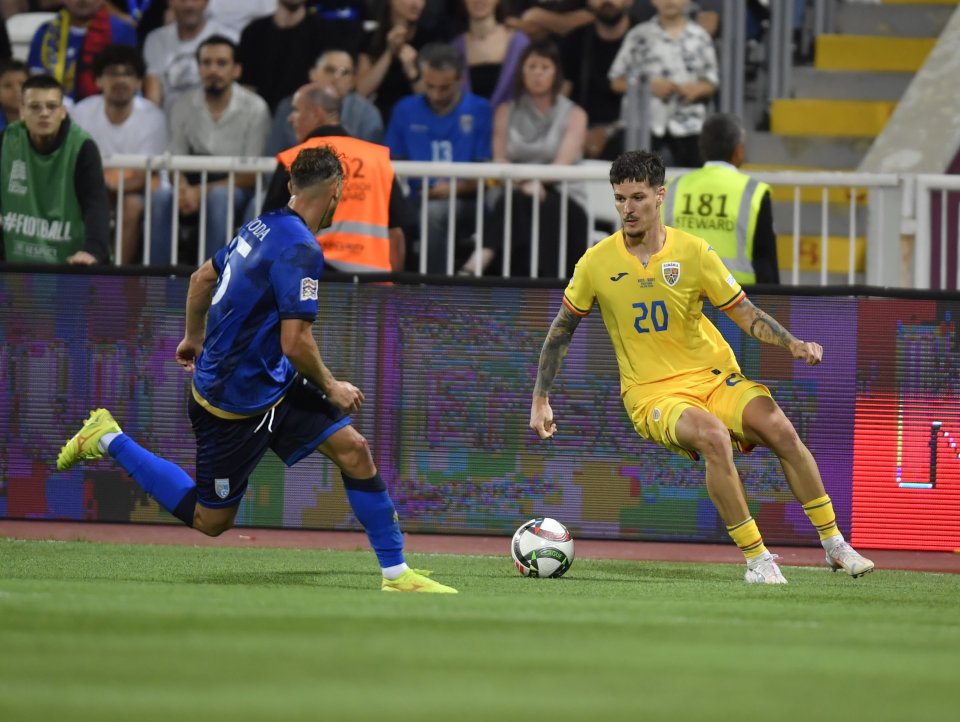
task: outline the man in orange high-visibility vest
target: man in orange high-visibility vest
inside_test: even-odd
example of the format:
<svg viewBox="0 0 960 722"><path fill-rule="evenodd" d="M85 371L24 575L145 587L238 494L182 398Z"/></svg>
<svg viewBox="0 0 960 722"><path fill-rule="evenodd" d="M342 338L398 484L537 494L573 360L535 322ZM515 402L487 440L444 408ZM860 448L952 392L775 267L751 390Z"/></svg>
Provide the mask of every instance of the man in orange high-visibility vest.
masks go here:
<svg viewBox="0 0 960 722"><path fill-rule="evenodd" d="M289 201L288 183L290 166L300 151L306 147L331 146L341 156L346 176L343 194L330 227L319 232L318 240L323 249L325 262L336 270L353 273L402 271L405 258L405 239L402 228L407 212L406 203L390 162L389 148L351 137L339 123L341 97L333 85L307 84L295 92L290 120L300 144L277 154L278 165L264 201L264 211L282 207Z"/></svg>

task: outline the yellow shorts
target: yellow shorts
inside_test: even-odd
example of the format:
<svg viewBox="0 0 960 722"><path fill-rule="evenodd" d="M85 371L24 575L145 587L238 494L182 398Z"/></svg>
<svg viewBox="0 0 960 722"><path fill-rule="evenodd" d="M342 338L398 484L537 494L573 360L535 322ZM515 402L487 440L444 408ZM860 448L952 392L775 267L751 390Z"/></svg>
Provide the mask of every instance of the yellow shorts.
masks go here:
<svg viewBox="0 0 960 722"><path fill-rule="evenodd" d="M674 452L693 459L699 458L694 451L680 446L676 443L676 425L683 411L690 407L702 409L719 418L730 431L731 437L739 443L741 450L746 451L752 448L743 437L742 413L749 401L760 396L772 397L768 388L735 372L713 373L710 369L706 371L675 378L668 381L631 387L623 395L624 405L638 434Z"/></svg>

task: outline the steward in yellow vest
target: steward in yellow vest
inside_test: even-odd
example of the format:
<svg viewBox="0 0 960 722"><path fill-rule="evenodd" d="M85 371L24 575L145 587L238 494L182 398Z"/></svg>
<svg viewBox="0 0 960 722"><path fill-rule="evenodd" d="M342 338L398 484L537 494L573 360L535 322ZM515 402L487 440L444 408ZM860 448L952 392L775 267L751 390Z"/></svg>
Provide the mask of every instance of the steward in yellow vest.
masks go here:
<svg viewBox="0 0 960 722"><path fill-rule="evenodd" d="M663 219L665 224L707 240L740 284L779 283L779 273L769 185L751 178L738 170L745 156L745 131L737 117L726 114L717 114L707 119L700 136L700 151L706 162L703 168L679 177L668 186L663 208Z"/></svg>
<svg viewBox="0 0 960 722"><path fill-rule="evenodd" d="M340 99L333 87L312 84L301 87L295 94L290 119L300 144L277 154L278 166L270 185L264 204L264 211L282 207L290 198L287 186L291 164L301 150L309 147L330 146L340 155L346 176L343 193L330 227L320 231L317 238L324 252L324 259L333 269L345 272L381 272L402 271L405 254L405 241L402 228L407 208L390 162L389 149L384 146L353 138L339 124Z"/></svg>

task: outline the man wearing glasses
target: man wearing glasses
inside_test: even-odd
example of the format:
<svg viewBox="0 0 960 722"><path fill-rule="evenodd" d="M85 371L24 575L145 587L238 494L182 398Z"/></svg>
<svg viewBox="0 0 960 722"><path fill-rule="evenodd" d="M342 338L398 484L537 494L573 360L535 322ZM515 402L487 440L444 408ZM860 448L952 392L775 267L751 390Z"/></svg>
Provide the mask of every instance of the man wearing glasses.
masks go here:
<svg viewBox="0 0 960 722"><path fill-rule="evenodd" d="M350 54L341 50L329 50L320 55L309 74L310 83L335 86L341 98L340 123L352 137L378 144L383 143L384 125L380 112L372 102L355 92L354 60ZM292 94L278 104L266 146L266 155L275 155L300 143L288 119L292 108Z"/></svg>
<svg viewBox="0 0 960 722"><path fill-rule="evenodd" d="M0 212L2 216L2 260L26 263L63 263L83 265L105 262L109 257L109 217L107 195L100 154L96 144L86 132L70 121L64 108L62 87L51 75L35 75L23 84L21 119L5 129L0 137Z"/></svg>

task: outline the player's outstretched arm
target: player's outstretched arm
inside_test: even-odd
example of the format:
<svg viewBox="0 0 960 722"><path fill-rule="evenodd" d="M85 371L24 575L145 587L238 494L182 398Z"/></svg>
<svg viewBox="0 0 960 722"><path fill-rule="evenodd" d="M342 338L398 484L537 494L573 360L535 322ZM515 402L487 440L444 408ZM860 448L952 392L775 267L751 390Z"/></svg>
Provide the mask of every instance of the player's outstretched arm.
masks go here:
<svg viewBox="0 0 960 722"><path fill-rule="evenodd" d="M761 342L785 348L790 352L794 359L803 361L809 365L819 364L822 358L823 350L820 344L813 342L805 342L796 338L774 318L757 307L750 300L745 298L741 303L726 312L731 319L746 333Z"/></svg>
<svg viewBox="0 0 960 722"><path fill-rule="evenodd" d="M548 399L549 393L571 342L573 334L580 321L580 317L573 313L565 306L562 306L551 325L541 351L536 382L531 406L530 427L536 431L541 439L549 438L556 430L552 411Z"/></svg>
<svg viewBox="0 0 960 722"><path fill-rule="evenodd" d="M211 304L218 277L212 261L208 260L191 275L188 291L185 318L185 334L176 351L176 360L188 373L193 371L204 340L206 317Z"/></svg>
<svg viewBox="0 0 960 722"><path fill-rule="evenodd" d="M324 363L313 335L311 322L298 319L282 319L281 324L281 347L284 354L299 373L322 390L331 402L346 412L355 412L359 410L364 398L362 391L348 382L336 380Z"/></svg>

